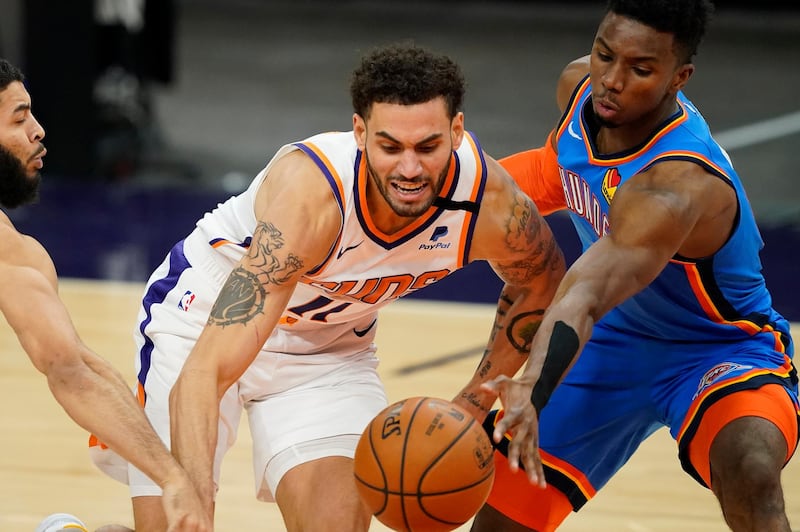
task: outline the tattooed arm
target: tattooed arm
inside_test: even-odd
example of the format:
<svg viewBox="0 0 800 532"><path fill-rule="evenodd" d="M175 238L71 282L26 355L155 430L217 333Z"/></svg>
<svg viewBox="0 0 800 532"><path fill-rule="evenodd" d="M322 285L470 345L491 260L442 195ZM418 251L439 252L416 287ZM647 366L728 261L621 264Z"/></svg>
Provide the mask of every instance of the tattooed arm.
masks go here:
<svg viewBox="0 0 800 532"><path fill-rule="evenodd" d="M341 222L338 206L321 173L309 158L300 152L293 152L275 163L261 186L254 205L257 221L249 251L234 268L219 293L206 325L189 356L170 394L170 410L172 451L188 472L208 510L212 515L214 494L213 465L218 433L219 402L229 387L235 383L253 361L278 322L301 276L323 261L336 238Z"/></svg>
<svg viewBox="0 0 800 532"><path fill-rule="evenodd" d="M495 320L486 349L473 377L453 400L468 410L481 422L493 406L496 396L479 387L482 383L501 375L513 376L527 360L535 333L564 273L565 265L563 256L553 237L551 230L529 198L522 193L513 181L497 162L487 156L489 175L481 207L471 251L471 260L487 259L505 284L498 302Z"/></svg>

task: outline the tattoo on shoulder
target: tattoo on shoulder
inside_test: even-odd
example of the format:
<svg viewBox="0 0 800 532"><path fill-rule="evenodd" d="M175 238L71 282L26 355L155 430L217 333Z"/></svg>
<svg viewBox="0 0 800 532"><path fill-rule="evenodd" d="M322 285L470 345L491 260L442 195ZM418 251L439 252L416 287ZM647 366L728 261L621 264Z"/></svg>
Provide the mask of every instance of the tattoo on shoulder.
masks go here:
<svg viewBox="0 0 800 532"><path fill-rule="evenodd" d="M535 216L529 204L526 209L515 209L515 212L526 212L516 219L513 215L508 225L507 238L509 250L526 252L527 257L509 264L497 265L497 273L507 282L514 284L524 284L537 277L549 271L553 271L560 267L564 260L563 255L554 238L548 231L545 239L541 234L543 221L540 216Z"/></svg>
<svg viewBox="0 0 800 532"><path fill-rule="evenodd" d="M303 268L303 262L296 254L281 252L285 242L282 233L273 223L261 221L256 226L248 253L250 268L238 267L232 271L222 288L212 309L207 323L225 326L240 323L246 324L263 311L268 293L268 285L279 285L288 281L292 275Z"/></svg>
<svg viewBox="0 0 800 532"><path fill-rule="evenodd" d="M517 251L525 251L531 248L539 236L541 230L542 218L535 213L532 200L520 192L516 192L514 198L514 203L507 224L507 232L506 241L510 249Z"/></svg>
<svg viewBox="0 0 800 532"><path fill-rule="evenodd" d="M239 266L232 271L219 294L209 316L208 325L216 324L222 327L238 323L247 323L255 316L263 311L265 300L268 293L255 274Z"/></svg>
<svg viewBox="0 0 800 532"><path fill-rule="evenodd" d="M259 270L259 275L265 276L267 281L274 284L281 284L287 281L292 275L304 266L301 259L290 252L286 256L282 261L276 252L284 246L283 234L271 223L262 221L257 225L248 254L252 265Z"/></svg>

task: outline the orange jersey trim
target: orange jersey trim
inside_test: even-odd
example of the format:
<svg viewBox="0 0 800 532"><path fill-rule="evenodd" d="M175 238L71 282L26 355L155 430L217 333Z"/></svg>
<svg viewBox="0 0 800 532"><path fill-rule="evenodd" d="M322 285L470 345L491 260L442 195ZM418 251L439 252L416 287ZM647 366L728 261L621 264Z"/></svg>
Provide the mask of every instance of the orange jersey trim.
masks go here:
<svg viewBox="0 0 800 532"><path fill-rule="evenodd" d="M573 95L569 105L556 130L556 139L560 138L571 122L577 109L580 109L580 97L590 83L589 75L575 88ZM584 130L582 132L584 142L587 137ZM591 153L588 144L587 146L587 152ZM581 122L581 129L583 129L582 121L578 121Z"/></svg>
<svg viewBox="0 0 800 532"><path fill-rule="evenodd" d="M474 180L473 188L470 194L470 201L477 202L481 196L485 181L481 174L485 172L485 165L482 153L478 145L469 133L465 133L465 139L469 144L476 162L477 174ZM465 211L465 217L459 240L459 257L457 267L462 268L468 261L466 254L470 237L473 233L475 221L478 214L477 212Z"/></svg>
<svg viewBox="0 0 800 532"><path fill-rule="evenodd" d="M313 154L312 158L315 162L326 175L328 182L331 187L339 207L341 218L341 226L336 239L324 261L305 274L310 277L320 273L332 260L341 242L344 220L346 209L344 187L340 176L327 156L315 145L309 142L297 143L297 145L301 150L304 148Z"/></svg>
<svg viewBox="0 0 800 532"><path fill-rule="evenodd" d="M589 163L593 165L604 166L618 166L633 161L644 153L651 149L653 145L666 135L688 120L689 116L683 103L678 100L678 104L680 108L680 113L670 122L666 125L645 144L635 152L622 157L614 158L596 158L589 142L589 136L586 131L583 131L583 124L581 123L582 133L587 152L589 156Z"/></svg>
<svg viewBox="0 0 800 532"><path fill-rule="evenodd" d="M597 166L618 166L634 160L649 149L662 138L688 120L689 116L684 104L678 100L680 112L645 144L634 152L621 157L613 158L597 158L590 141L591 135L586 131L582 120L577 120L587 155L589 164ZM590 79L588 75L576 88L569 105L557 128L557 139L561 137L572 122L576 112L580 112L588 98L583 98L584 92L590 84Z"/></svg>
<svg viewBox="0 0 800 532"><path fill-rule="evenodd" d="M571 480L575 484L588 500L595 496L596 490L582 472L570 464L540 449L540 453L543 464L559 472Z"/></svg>
<svg viewBox="0 0 800 532"><path fill-rule="evenodd" d="M785 347L780 338L780 334L769 324L761 326L749 320L744 319L732 320L725 319L706 289L696 264L682 261L673 258L670 262L683 266L687 279L698 302L701 306L708 317L715 323L729 325L736 327L742 330L752 336L760 332L771 332L775 337L776 342L775 347L776 351L785 352Z"/></svg>
<svg viewBox="0 0 800 532"><path fill-rule="evenodd" d="M661 153L642 167L645 169L662 160L667 159L689 159L694 161L701 166L706 167L716 173L721 177L723 177L728 181L732 181L725 170L706 157L696 152L674 150Z"/></svg>
<svg viewBox="0 0 800 532"><path fill-rule="evenodd" d="M390 244L401 240L414 232L429 221L438 211L438 207L432 205L425 213L408 226L397 232L391 235L387 235L376 226L369 211L367 203L367 186L369 178L367 171L366 157L362 155L357 174L358 200L358 207L364 223L369 231L379 239ZM454 187L455 181L455 170L457 165L455 159L455 154L451 154L449 170L444 182L441 194L446 195Z"/></svg>

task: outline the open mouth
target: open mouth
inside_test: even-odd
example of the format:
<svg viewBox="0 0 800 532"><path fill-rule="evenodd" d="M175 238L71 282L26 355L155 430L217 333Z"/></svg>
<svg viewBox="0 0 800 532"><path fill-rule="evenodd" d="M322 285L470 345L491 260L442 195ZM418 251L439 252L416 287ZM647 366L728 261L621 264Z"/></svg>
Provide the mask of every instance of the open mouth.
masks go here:
<svg viewBox="0 0 800 532"><path fill-rule="evenodd" d="M426 187L427 189L427 184L423 183L394 182L393 182L391 184L394 189L402 195L417 195L421 193Z"/></svg>

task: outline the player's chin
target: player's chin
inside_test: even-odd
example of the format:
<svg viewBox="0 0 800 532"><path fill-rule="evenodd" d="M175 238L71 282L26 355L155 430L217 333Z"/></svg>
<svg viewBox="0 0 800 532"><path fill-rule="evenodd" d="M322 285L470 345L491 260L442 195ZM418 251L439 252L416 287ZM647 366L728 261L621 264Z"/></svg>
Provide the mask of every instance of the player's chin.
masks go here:
<svg viewBox="0 0 800 532"><path fill-rule="evenodd" d="M39 181L41 178L41 170L43 166L40 164L29 163L25 169L27 176L30 181Z"/></svg>

